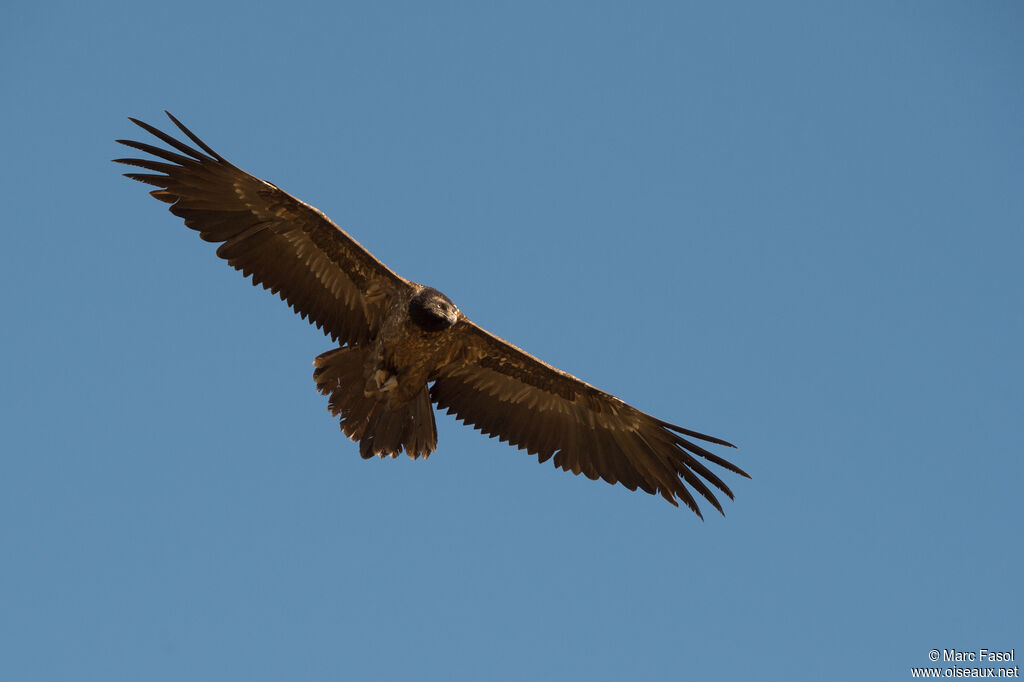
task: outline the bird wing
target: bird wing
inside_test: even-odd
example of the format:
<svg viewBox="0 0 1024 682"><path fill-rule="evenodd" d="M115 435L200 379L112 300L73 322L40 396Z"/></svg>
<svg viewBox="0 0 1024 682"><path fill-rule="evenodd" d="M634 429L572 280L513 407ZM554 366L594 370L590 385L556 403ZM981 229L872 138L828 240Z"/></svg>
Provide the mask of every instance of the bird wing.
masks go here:
<svg viewBox="0 0 1024 682"><path fill-rule="evenodd" d="M344 345L369 341L376 333L395 287L409 285L322 213L270 183L248 174L221 157L169 113L166 115L202 152L139 120L129 119L177 151L131 140L116 141L161 159L115 158L115 162L139 167L156 173L125 173L126 177L160 188L150 194L164 203L205 241L220 243L216 254L257 284L281 296L293 309Z"/></svg>
<svg viewBox="0 0 1024 682"><path fill-rule="evenodd" d="M437 371L429 394L437 406L484 433L537 455L540 463L554 457L553 464L561 469L652 493L659 493L677 507L677 498L703 518L696 501L684 481L722 513L722 507L706 481L730 498L734 497L728 486L697 457L749 478L739 467L696 444L695 439L732 447L730 443L655 418L565 372L547 364L463 318L454 329L452 360Z"/></svg>

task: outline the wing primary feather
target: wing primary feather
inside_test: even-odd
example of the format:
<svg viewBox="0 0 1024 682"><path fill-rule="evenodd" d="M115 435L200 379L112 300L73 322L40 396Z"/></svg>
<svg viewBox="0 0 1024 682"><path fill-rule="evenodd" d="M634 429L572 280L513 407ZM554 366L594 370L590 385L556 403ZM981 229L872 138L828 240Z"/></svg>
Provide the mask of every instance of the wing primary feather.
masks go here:
<svg viewBox="0 0 1024 682"><path fill-rule="evenodd" d="M175 117L165 109L164 112L173 123L185 134L204 151L217 160L223 163L227 163L227 161L200 139Z"/></svg>
<svg viewBox="0 0 1024 682"><path fill-rule="evenodd" d="M145 159L127 158L119 158L112 161L114 162L160 172L165 174L172 170L176 170L178 166Z"/></svg>
<svg viewBox="0 0 1024 682"><path fill-rule="evenodd" d="M622 432L615 430L610 430L605 433L611 438L613 448L618 450L634 464L641 472L644 477L669 501L674 504L673 491L699 514L699 510L693 500L686 497L685 487L681 486L675 471L675 467L669 467L660 455L639 434ZM684 494L679 493L680 488Z"/></svg>
<svg viewBox="0 0 1024 682"><path fill-rule="evenodd" d="M729 447L736 448L736 446L729 442L719 438L698 432L667 422L661 420L655 419L659 425L685 435L702 440L722 445Z"/></svg>
<svg viewBox="0 0 1024 682"><path fill-rule="evenodd" d="M716 475L699 461L695 458L687 456L686 466L707 480L731 499L735 498L730 488Z"/></svg>
<svg viewBox="0 0 1024 682"><path fill-rule="evenodd" d="M129 116L129 120L161 140L182 152L190 156L197 161L209 161L210 159L198 151L169 135L151 125Z"/></svg>
<svg viewBox="0 0 1024 682"><path fill-rule="evenodd" d="M686 453L682 453L687 459L674 465L677 472L688 484L698 492L724 516L724 510L714 494L697 475L691 467L695 464L707 470ZM696 504L686 487L679 482L678 476L673 476L674 482L678 484L678 489L687 492L686 500L688 504L693 503L692 509ZM641 433L637 432L635 436L641 443L653 452L657 451L651 445L650 441ZM661 441L665 447L670 448L676 455L680 454L673 443ZM703 517L699 510L694 509L699 516ZM731 492L726 493L732 498Z"/></svg>
<svg viewBox="0 0 1024 682"><path fill-rule="evenodd" d="M734 464L710 452L696 444L679 436L675 436L674 440L686 449L714 463L749 479L751 476L743 470Z"/></svg>
<svg viewBox="0 0 1024 682"><path fill-rule="evenodd" d="M681 473L684 479L708 501L715 508L724 516L724 511L720 503L712 492L708 488L692 471L683 466ZM684 486L679 487L684 488Z"/></svg>
<svg viewBox="0 0 1024 682"><path fill-rule="evenodd" d="M175 153L150 144L145 143L132 140L119 139L115 142L153 155L178 164L188 167L194 166L196 164L195 160Z"/></svg>
<svg viewBox="0 0 1024 682"><path fill-rule="evenodd" d="M143 183L162 188L166 188L169 178L165 175L148 174L138 173L124 173L123 176Z"/></svg>

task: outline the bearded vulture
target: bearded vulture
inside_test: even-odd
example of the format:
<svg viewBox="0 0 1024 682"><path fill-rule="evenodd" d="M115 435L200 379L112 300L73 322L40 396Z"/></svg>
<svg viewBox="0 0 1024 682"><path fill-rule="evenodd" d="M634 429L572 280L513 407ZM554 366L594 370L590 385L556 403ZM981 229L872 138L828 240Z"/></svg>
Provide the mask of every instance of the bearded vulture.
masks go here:
<svg viewBox="0 0 1024 682"><path fill-rule="evenodd" d="M436 449L437 435L432 403L487 435L505 441L566 471L661 496L678 507L678 499L703 519L691 489L722 513L722 507L708 483L732 499L731 490L702 460L749 478L742 469L694 442L701 441L732 447L731 443L656 418L544 362L474 324L445 294L397 275L317 209L228 162L169 113L164 113L199 150L140 120L128 119L174 150L126 139L117 142L160 159L121 158L114 161L150 171L125 176L158 188L150 193L204 240L219 244L216 254L257 284L281 296L294 310L329 335L339 345L314 359L314 380L345 435L358 443L361 457L394 457L403 451L412 458L426 457Z"/></svg>

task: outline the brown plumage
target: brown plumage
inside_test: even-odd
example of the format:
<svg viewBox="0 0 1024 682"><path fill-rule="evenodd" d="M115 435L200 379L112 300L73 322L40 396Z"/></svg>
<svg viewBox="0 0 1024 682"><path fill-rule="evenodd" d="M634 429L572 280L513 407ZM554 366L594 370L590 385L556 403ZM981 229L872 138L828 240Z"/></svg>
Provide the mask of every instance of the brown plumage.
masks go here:
<svg viewBox="0 0 1024 682"><path fill-rule="evenodd" d="M114 160L153 172L124 175L159 188L151 192L206 241L218 243L217 255L282 299L341 345L315 358L314 378L346 435L359 443L362 457L394 456L403 451L413 458L426 457L436 448L437 436L431 402L486 434L519 447L564 470L662 496L676 506L679 500L702 515L689 486L721 512L722 508L711 486L732 498L730 489L701 459L749 478L740 468L693 442L697 440L733 447L725 441L659 420L580 380L545 363L472 323L444 294L405 279L394 273L318 210L228 162L168 113L172 122L200 149L194 148L139 120L129 119L175 150L129 140L117 141L161 160L126 158Z"/></svg>

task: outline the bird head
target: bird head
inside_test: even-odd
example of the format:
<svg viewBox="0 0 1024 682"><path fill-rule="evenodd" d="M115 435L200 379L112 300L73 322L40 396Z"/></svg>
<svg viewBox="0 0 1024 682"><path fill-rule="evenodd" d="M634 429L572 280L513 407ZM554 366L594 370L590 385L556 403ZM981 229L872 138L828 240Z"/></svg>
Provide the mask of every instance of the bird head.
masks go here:
<svg viewBox="0 0 1024 682"><path fill-rule="evenodd" d="M408 312L410 318L415 325L427 332L436 332L446 330L458 321L459 310L449 298L439 291L430 287L426 287L413 297L409 304Z"/></svg>

